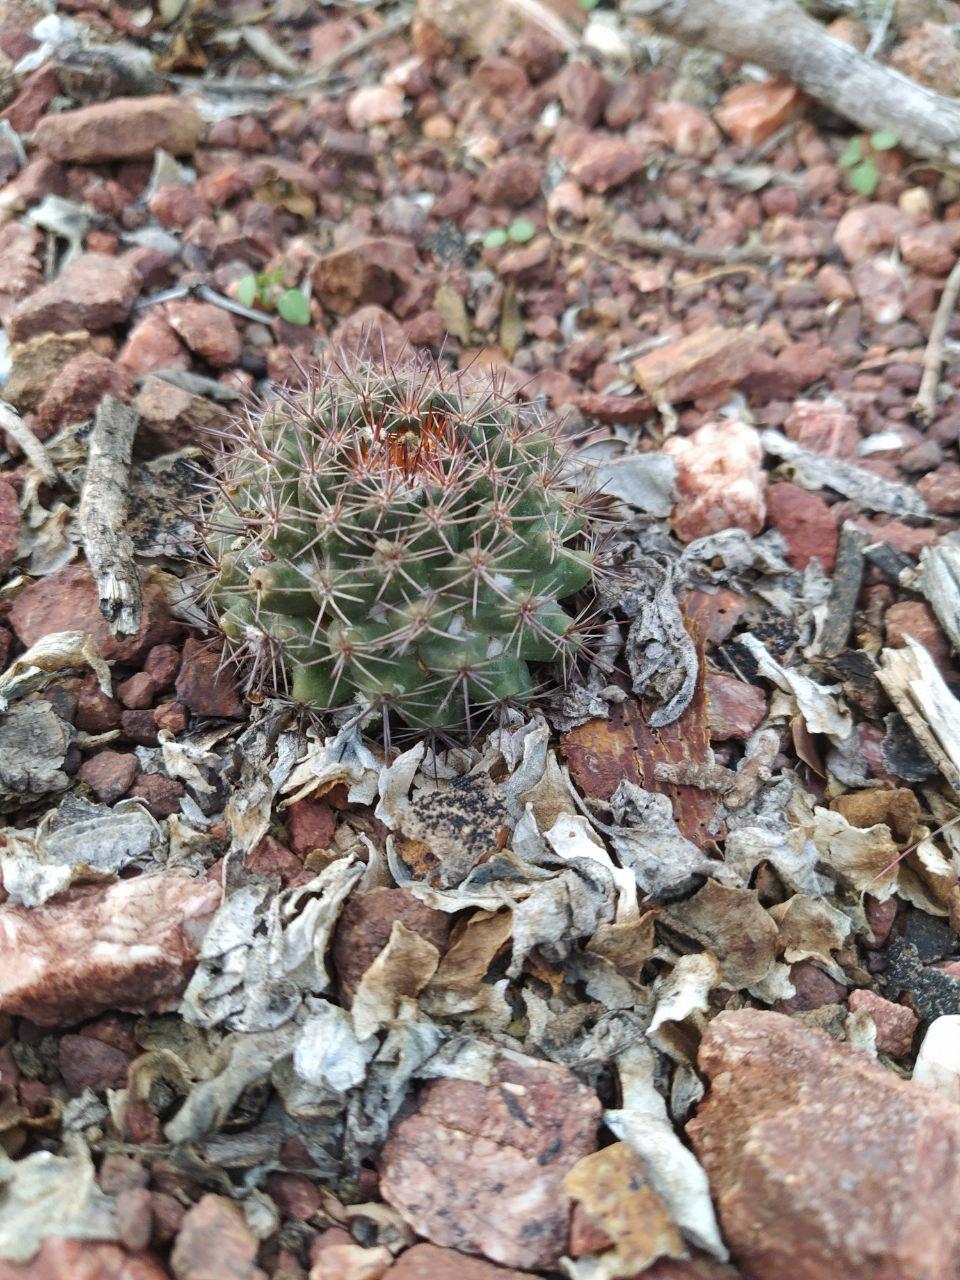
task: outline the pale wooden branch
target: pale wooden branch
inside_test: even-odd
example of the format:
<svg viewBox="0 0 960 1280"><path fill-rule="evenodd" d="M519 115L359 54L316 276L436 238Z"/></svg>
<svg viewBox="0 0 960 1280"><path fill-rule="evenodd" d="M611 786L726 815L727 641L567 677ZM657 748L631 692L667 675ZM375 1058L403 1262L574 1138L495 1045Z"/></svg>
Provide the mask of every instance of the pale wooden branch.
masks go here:
<svg viewBox="0 0 960 1280"><path fill-rule="evenodd" d="M59 478L57 470L43 445L14 408L6 402L0 400L0 428L12 438L30 463L48 484L56 484Z"/></svg>
<svg viewBox="0 0 960 1280"><path fill-rule="evenodd" d="M81 495L78 515L84 550L97 584L100 608L114 635L134 635L140 627L142 600L141 582L133 557L132 542L124 527L133 443L139 420L137 412L112 396L106 396L98 409L90 439L88 461Z"/></svg>
<svg viewBox="0 0 960 1280"><path fill-rule="evenodd" d="M921 383L913 405L914 411L925 423L933 418L936 407L936 397L943 360L943 345L960 293L960 259L957 260L946 282L936 312L923 358Z"/></svg>
<svg viewBox="0 0 960 1280"><path fill-rule="evenodd" d="M865 131L888 130L897 135L903 147L915 156L950 164L960 164L960 102L928 89L891 68L878 63L832 35L790 0L655 0L631 0L630 13L646 20L654 29L688 44L709 48L761 66L785 78Z"/></svg>

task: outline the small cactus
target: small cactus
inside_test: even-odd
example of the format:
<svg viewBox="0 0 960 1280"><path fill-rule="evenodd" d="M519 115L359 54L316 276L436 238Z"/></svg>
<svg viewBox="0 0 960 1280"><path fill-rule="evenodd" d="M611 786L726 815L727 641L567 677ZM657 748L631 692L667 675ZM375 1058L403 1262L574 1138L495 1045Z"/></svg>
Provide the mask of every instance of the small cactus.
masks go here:
<svg viewBox="0 0 960 1280"><path fill-rule="evenodd" d="M475 711L529 700L538 687L530 665L574 658L584 644L582 624L559 603L593 584L599 557L587 530L593 496L565 485L565 461L555 428L502 396L494 379L447 374L433 361L417 360L389 370L367 364L313 375L306 386L246 415L224 450L207 507L204 538L214 564L204 589L211 615L227 639L229 651L247 671L248 687L266 687L320 713L358 702L360 710L394 711L408 726L451 731L469 724Z"/></svg>

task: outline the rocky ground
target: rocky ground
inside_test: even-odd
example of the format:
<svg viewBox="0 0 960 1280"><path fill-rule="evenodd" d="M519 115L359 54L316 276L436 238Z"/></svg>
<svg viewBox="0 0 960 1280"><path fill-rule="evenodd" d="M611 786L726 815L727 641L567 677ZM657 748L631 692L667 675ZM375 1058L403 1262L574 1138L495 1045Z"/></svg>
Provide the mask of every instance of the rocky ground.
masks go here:
<svg viewBox="0 0 960 1280"><path fill-rule="evenodd" d="M960 316L933 323L960 246L960 176L916 164L889 138L861 139L790 86L659 39L611 9L496 7L424 0L414 13L283 0L273 5L0 2L0 430L0 795L7 818L0 858L0 1280L501 1280L526 1275L665 1280L954 1280L960 1273L960 1059L952 1020L960 1013L960 540ZM408 343L456 366L497 369L509 393L563 415L572 451L620 503L616 550L624 575L602 602L602 657L540 711L464 748L384 751L355 730L305 724L282 702L238 686L191 608L192 522L205 454L251 392L300 379L333 351L400 355ZM833 21L839 34L945 94L960 94L959 10L945 0L902 0ZM87 465L118 418L136 427L124 522L143 602L129 634L102 614Z"/></svg>

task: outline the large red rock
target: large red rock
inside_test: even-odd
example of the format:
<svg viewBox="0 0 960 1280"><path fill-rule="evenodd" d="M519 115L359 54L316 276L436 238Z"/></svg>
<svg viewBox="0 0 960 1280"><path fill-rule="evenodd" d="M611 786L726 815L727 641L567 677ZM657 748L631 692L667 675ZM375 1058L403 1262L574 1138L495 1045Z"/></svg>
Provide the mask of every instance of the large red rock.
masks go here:
<svg viewBox="0 0 960 1280"><path fill-rule="evenodd" d="M332 251L319 259L314 266L312 280L316 295L323 306L336 314L347 314L359 306L367 304L388 305L401 290L414 279L420 269L418 256L413 244L399 239L382 237L366 239Z"/></svg>
<svg viewBox="0 0 960 1280"><path fill-rule="evenodd" d="M149 159L158 147L172 154L189 154L194 151L202 131L202 122L194 106L183 97L158 95L138 98L120 98L71 111L49 115L39 123L35 133L35 143L40 151L54 160L88 164L108 163L123 159Z"/></svg>
<svg viewBox="0 0 960 1280"><path fill-rule="evenodd" d="M8 902L0 906L0 947L5 958L0 970L0 1012L26 1017L42 1026L65 1026L111 1009L142 1013L174 1010L195 966L199 945L221 898L218 885L176 874L160 873L133 877L110 884L72 889L40 906L28 909Z"/></svg>
<svg viewBox="0 0 960 1280"><path fill-rule="evenodd" d="M126 320L140 288L140 278L129 260L98 253L85 253L76 258L64 268L56 279L37 290L14 308L7 320L7 331L11 341L19 342L34 335L52 331L60 333L80 330L97 331L109 328Z"/></svg>
<svg viewBox="0 0 960 1280"><path fill-rule="evenodd" d="M29 1263L16 1264L0 1260L0 1280L169 1280L169 1274L156 1258L146 1253L130 1253L120 1246L112 1243L68 1240L49 1238L42 1242L39 1252Z"/></svg>
<svg viewBox="0 0 960 1280"><path fill-rule="evenodd" d="M743 330L712 327L683 336L640 357L634 364L634 374L639 387L653 399L678 403L699 398L736 385L749 375L757 360L761 347L758 335Z"/></svg>
<svg viewBox="0 0 960 1280"><path fill-rule="evenodd" d="M177 639L181 627L170 616L165 597L159 587L150 582L143 583L143 608L140 628L134 636L114 637L100 611L96 587L88 567L79 564L68 566L34 582L18 595L11 610L10 620L20 641L28 647L44 636L61 631L80 630L93 638L105 660L134 663L155 645Z"/></svg>
<svg viewBox="0 0 960 1280"><path fill-rule="evenodd" d="M231 1199L207 1193L186 1213L171 1254L170 1265L176 1280L257 1280L264 1275L255 1265L259 1243L248 1225L241 1210Z"/></svg>
<svg viewBox="0 0 960 1280"><path fill-rule="evenodd" d="M698 1066L709 1082L708 1095L686 1128L709 1178L725 1238L737 1265L754 1280L957 1280L960 1269L960 1221L955 1210L960 1188L960 1108L934 1092L900 1079L862 1054L780 1013L746 1009L723 1013L709 1023L699 1051Z"/></svg>
<svg viewBox="0 0 960 1280"><path fill-rule="evenodd" d="M395 1125L382 1151L380 1189L385 1200L396 1208L417 1233L434 1244L455 1248L510 1267L553 1270L567 1247L571 1203L563 1188L563 1178L579 1159L594 1150L601 1110L598 1098L564 1066L505 1051L497 1057L490 1084L444 1078L427 1084L412 1112Z"/></svg>
<svg viewBox="0 0 960 1280"><path fill-rule="evenodd" d="M836 516L823 497L790 482L777 482L768 487L766 495L767 514L770 525L781 534L786 545L786 557L790 564L802 570L814 559L818 559L827 573L832 572L835 564L839 537Z"/></svg>
<svg viewBox="0 0 960 1280"><path fill-rule="evenodd" d="M93 416L101 401L108 394L128 403L135 393L135 378L125 367L89 349L76 355L64 365L37 406L37 434L45 440L63 425L82 422Z"/></svg>

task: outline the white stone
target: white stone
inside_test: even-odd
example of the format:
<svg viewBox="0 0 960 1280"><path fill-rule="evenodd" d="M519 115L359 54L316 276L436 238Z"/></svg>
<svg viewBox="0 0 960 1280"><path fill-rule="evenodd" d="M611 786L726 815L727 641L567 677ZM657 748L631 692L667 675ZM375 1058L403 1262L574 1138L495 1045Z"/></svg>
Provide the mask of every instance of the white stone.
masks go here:
<svg viewBox="0 0 960 1280"><path fill-rule="evenodd" d="M960 1015L945 1015L934 1020L927 1030L919 1050L912 1078L914 1082L922 1084L939 1092L953 1101L960 1103Z"/></svg>

